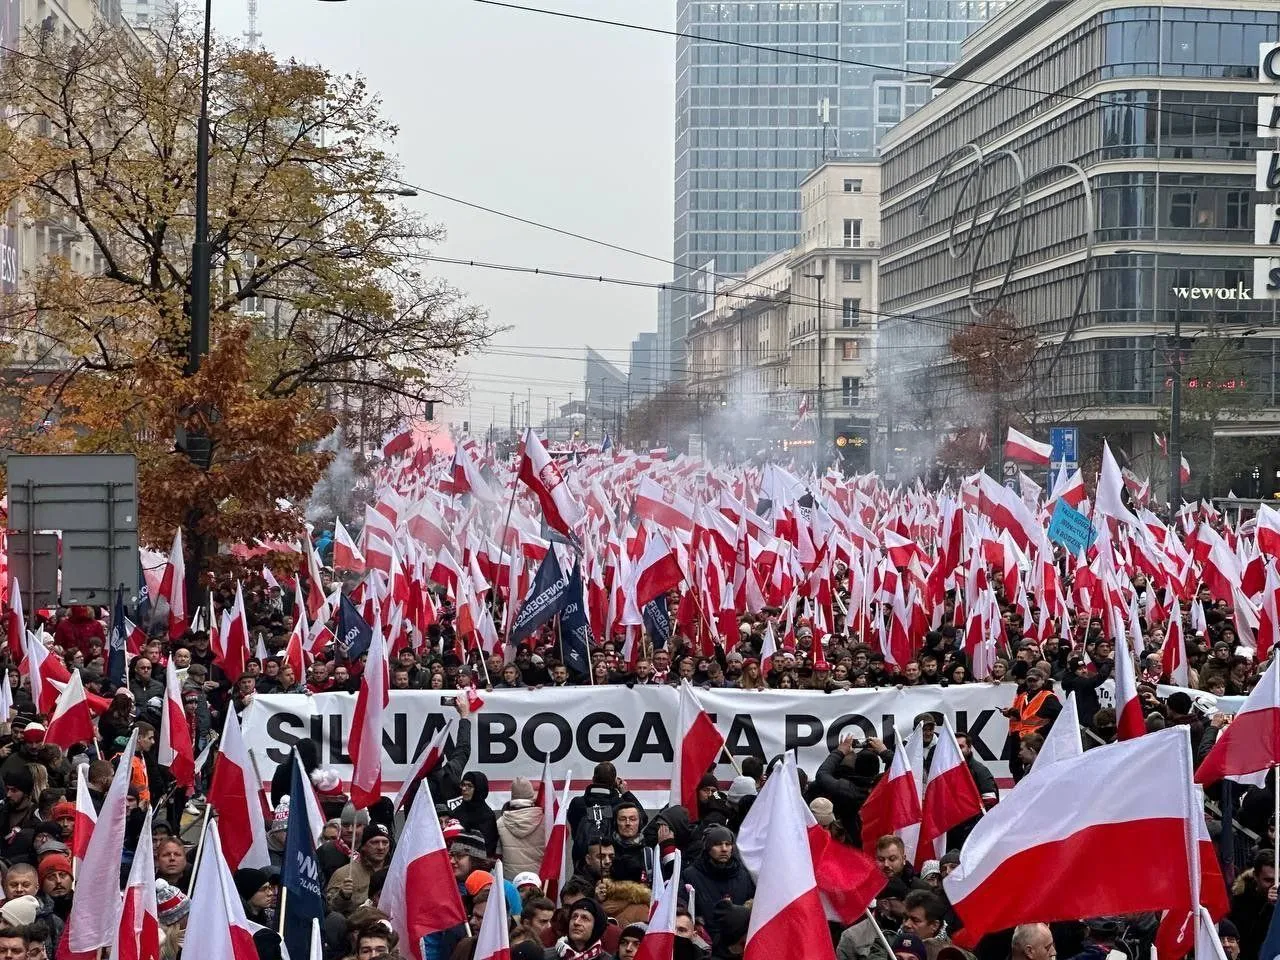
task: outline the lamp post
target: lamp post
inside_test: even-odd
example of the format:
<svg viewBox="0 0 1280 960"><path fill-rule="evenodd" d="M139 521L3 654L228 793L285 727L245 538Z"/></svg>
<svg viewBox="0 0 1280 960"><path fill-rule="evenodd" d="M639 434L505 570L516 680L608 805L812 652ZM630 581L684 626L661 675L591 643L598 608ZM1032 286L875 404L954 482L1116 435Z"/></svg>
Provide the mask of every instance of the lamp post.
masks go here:
<svg viewBox="0 0 1280 960"><path fill-rule="evenodd" d="M823 272L805 273L805 277L816 281L817 287L817 318L816 322L817 334L817 387L816 410L818 445L817 449L819 457L824 457L825 450L824 415L824 391L823 351L824 344L822 302L822 289L825 276Z"/></svg>

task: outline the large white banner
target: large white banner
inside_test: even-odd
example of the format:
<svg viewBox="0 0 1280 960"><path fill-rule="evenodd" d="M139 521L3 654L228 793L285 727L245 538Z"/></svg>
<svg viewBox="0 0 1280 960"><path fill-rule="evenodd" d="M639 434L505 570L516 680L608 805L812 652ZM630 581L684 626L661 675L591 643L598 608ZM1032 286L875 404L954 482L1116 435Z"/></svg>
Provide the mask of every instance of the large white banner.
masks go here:
<svg viewBox="0 0 1280 960"><path fill-rule="evenodd" d="M610 761L646 806L661 806L668 791L677 700L676 688L661 686L603 686L484 691L484 706L472 719L471 756L465 768L487 774L496 800L504 799L512 778L521 774L537 782L548 752L557 781L568 773L585 787L597 762ZM892 741L893 731L908 732L916 715L930 711L945 718L955 731L969 733L979 757L1002 782L1010 776L1003 753L1009 723L1000 711L1011 704L1017 688L1012 683L865 689L832 693L791 691L698 690L699 699L726 737L728 752L737 757L756 755L771 759L790 749L798 750L799 766L812 776L844 734ZM244 735L267 781L298 739L312 739L320 746L321 764L350 777L350 760L345 749L356 697L343 692L314 695L258 695L243 715ZM392 691L384 726L384 790L394 792L454 708L441 701L454 699L452 692ZM723 758L715 773L727 784L736 772Z"/></svg>

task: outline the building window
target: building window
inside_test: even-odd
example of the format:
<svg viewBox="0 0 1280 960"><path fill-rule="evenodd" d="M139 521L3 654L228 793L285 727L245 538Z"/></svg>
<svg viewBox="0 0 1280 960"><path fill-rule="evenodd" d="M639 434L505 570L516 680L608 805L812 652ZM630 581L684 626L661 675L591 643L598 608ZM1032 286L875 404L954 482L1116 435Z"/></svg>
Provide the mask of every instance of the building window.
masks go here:
<svg viewBox="0 0 1280 960"><path fill-rule="evenodd" d="M842 305L842 326L846 328L851 328L858 325L860 318L860 298L843 298Z"/></svg>
<svg viewBox="0 0 1280 960"><path fill-rule="evenodd" d="M1195 193L1188 191L1179 191L1171 193L1169 217L1171 227L1191 228L1193 221L1193 212L1195 205Z"/></svg>
<svg viewBox="0 0 1280 960"><path fill-rule="evenodd" d="M859 405L860 393L860 377L842 377L842 406L847 407L856 407Z"/></svg>
<svg viewBox="0 0 1280 960"><path fill-rule="evenodd" d="M860 247L862 221L859 219L845 219L843 222L843 245L846 247Z"/></svg>
<svg viewBox="0 0 1280 960"><path fill-rule="evenodd" d="M857 282L861 280L861 264L855 261L842 261L841 264L843 281L848 282Z"/></svg>
<svg viewBox="0 0 1280 960"><path fill-rule="evenodd" d="M855 361L860 359L860 341L855 339L840 341L842 356L842 360L849 361Z"/></svg>
<svg viewBox="0 0 1280 960"><path fill-rule="evenodd" d="M861 193L863 182L861 179L843 179L843 192L848 193Z"/></svg>
<svg viewBox="0 0 1280 960"><path fill-rule="evenodd" d="M1240 229L1250 227L1249 216L1252 203L1252 193L1244 191L1231 191L1226 194L1225 211L1225 226L1230 229Z"/></svg>

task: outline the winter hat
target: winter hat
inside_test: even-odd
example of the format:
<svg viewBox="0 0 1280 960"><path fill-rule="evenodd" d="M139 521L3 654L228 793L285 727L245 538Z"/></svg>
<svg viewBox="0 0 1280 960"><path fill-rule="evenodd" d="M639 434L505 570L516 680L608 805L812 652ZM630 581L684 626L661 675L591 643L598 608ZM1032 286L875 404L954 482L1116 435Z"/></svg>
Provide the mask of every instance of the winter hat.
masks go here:
<svg viewBox="0 0 1280 960"><path fill-rule="evenodd" d="M703 834L703 847L706 849L719 843L728 842L734 842L734 835L730 829L721 825L718 824L707 827Z"/></svg>
<svg viewBox="0 0 1280 960"><path fill-rule="evenodd" d="M531 783L527 777L518 776L512 779L510 793L512 800L534 800L534 789Z"/></svg>
<svg viewBox="0 0 1280 960"><path fill-rule="evenodd" d="M39 901L35 896L27 894L9 901L0 906L0 917L7 926L24 926L35 922L39 908Z"/></svg>
<svg viewBox="0 0 1280 960"><path fill-rule="evenodd" d="M242 900L248 901L264 886L270 882L269 876L265 870L249 867L243 867L236 870L234 874L234 883L238 893Z"/></svg>
<svg viewBox="0 0 1280 960"><path fill-rule="evenodd" d="M825 827L830 825L834 820L834 814L832 801L825 797L816 797L809 805L810 810L819 825Z"/></svg>
<svg viewBox="0 0 1280 960"><path fill-rule="evenodd" d="M517 889L527 886L541 887L542 882L538 874L529 871L525 871L517 874L511 881Z"/></svg>
<svg viewBox="0 0 1280 960"><path fill-rule="evenodd" d="M712 908L712 917L718 919L716 926L717 933L713 938L713 952L719 955L730 955L730 948L744 940L747 935L751 914L750 908L734 905L729 901L723 899Z"/></svg>
<svg viewBox="0 0 1280 960"><path fill-rule="evenodd" d="M629 924L622 929L619 936L619 940L628 939L632 939L641 940L647 931L647 923L640 921Z"/></svg>
<svg viewBox="0 0 1280 960"><path fill-rule="evenodd" d="M960 862L960 854L958 850L949 850L940 858L940 866L950 865L955 866L959 866Z"/></svg>
<svg viewBox="0 0 1280 960"><path fill-rule="evenodd" d="M453 838L449 848L450 854L470 856L474 858L487 858L487 850L486 843L483 837L476 833L465 830Z"/></svg>
<svg viewBox="0 0 1280 960"><path fill-rule="evenodd" d="M37 722L29 724L23 729L22 736L23 741L28 744L37 744L42 743L47 729L41 724Z"/></svg>
<svg viewBox="0 0 1280 960"><path fill-rule="evenodd" d="M540 942L530 941L523 941L518 944L512 946L510 954L512 960L543 960L545 953Z"/></svg>
<svg viewBox="0 0 1280 960"><path fill-rule="evenodd" d="M286 832L288 828L289 813L290 807L290 797L283 797L273 813L268 833Z"/></svg>
<svg viewBox="0 0 1280 960"><path fill-rule="evenodd" d="M878 896L880 900L904 900L909 892L909 888L906 882L899 876L890 878Z"/></svg>
<svg viewBox="0 0 1280 960"><path fill-rule="evenodd" d="M35 787L32 775L29 770L24 767L15 767L6 771L3 776L3 783L6 788L11 787L29 796Z"/></svg>
<svg viewBox="0 0 1280 960"><path fill-rule="evenodd" d="M1220 938L1230 938L1239 939L1239 931L1235 924L1229 919L1225 917L1218 922L1218 933Z"/></svg>
<svg viewBox="0 0 1280 960"><path fill-rule="evenodd" d="M63 801L54 805L51 811L51 819L55 821L65 818L74 818L76 814L76 807L74 803L67 801Z"/></svg>
<svg viewBox="0 0 1280 960"><path fill-rule="evenodd" d="M940 861L936 860L926 860L922 866L920 873L921 879L926 879L931 876L935 876L940 875Z"/></svg>
<svg viewBox="0 0 1280 960"><path fill-rule="evenodd" d="M158 918L162 924L169 925L177 923L188 915L190 908L190 901L188 896L177 887L157 877L156 882L156 895L158 910Z"/></svg>
<svg viewBox="0 0 1280 960"><path fill-rule="evenodd" d="M70 858L63 853L51 853L41 859L38 866L38 874L41 884L51 872L60 871L71 875L73 870Z"/></svg>
<svg viewBox="0 0 1280 960"><path fill-rule="evenodd" d="M55 854L68 855L70 851L68 846L60 840L46 839L35 845L35 852L38 858L50 854Z"/></svg>
<svg viewBox="0 0 1280 960"><path fill-rule="evenodd" d="M919 937L909 934L900 934L893 942L893 951L895 956L904 953L909 954L920 960L927 960L927 950L923 941Z"/></svg>
<svg viewBox="0 0 1280 960"><path fill-rule="evenodd" d="M705 773L700 779L698 783L698 789L706 787L711 787L719 790L719 782L713 773Z"/></svg>
<svg viewBox="0 0 1280 960"><path fill-rule="evenodd" d="M334 770L327 768L322 768L314 771L310 774L310 778L317 793L323 797L328 796L335 796L341 793L342 783L340 775Z"/></svg>
<svg viewBox="0 0 1280 960"><path fill-rule="evenodd" d="M757 791L755 781L751 778L744 775L739 775L734 779L727 792L728 799L737 800L743 797L756 795Z"/></svg>
<svg viewBox="0 0 1280 960"><path fill-rule="evenodd" d="M486 871L478 870L474 870L467 877L465 883L465 887L467 894L474 898L480 892L490 886L493 882L493 878L492 874Z"/></svg>
<svg viewBox="0 0 1280 960"><path fill-rule="evenodd" d="M452 817L445 820L442 825L442 833L446 843L450 843L461 834L465 831L460 821Z"/></svg>
<svg viewBox="0 0 1280 960"><path fill-rule="evenodd" d="M388 827L381 823L374 822L367 825L363 831L360 842L360 849L371 840L378 838L386 839L389 842L393 842L393 837Z"/></svg>
<svg viewBox="0 0 1280 960"><path fill-rule="evenodd" d="M367 810L357 810L349 801L343 808L340 819L343 825L351 826L364 825L369 823L369 815Z"/></svg>

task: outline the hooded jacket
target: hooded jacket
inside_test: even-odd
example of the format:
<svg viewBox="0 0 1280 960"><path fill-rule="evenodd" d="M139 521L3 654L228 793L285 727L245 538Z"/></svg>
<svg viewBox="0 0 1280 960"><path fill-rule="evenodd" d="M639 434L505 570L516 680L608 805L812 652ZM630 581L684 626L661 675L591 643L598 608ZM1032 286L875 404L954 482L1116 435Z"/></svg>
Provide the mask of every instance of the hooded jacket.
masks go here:
<svg viewBox="0 0 1280 960"><path fill-rule="evenodd" d="M607 926L607 917L601 904L590 898L586 898L573 904L572 910L589 909L593 915L593 925L589 942L583 950L578 950L571 946L567 936L559 938L546 954L547 960L572 960L577 957L590 957L602 960L610 955L604 950L601 940Z"/></svg>
<svg viewBox="0 0 1280 960"><path fill-rule="evenodd" d="M695 899L694 909L699 917L704 918L707 931L714 939L718 933L717 919L721 912L715 910L716 905L725 900L740 906L751 900L755 892L755 883L739 856L736 841L730 859L725 863L716 863L710 858L711 847L725 837L732 839L733 835L727 828L713 827L706 831L704 838L705 848L696 861L683 872L682 883L693 888Z"/></svg>
<svg viewBox="0 0 1280 960"><path fill-rule="evenodd" d="M486 801L489 794L489 782L486 774L475 771L470 771L462 775L462 781L472 783L474 788L472 799L459 802L452 810L453 815L461 824L465 830L478 833L485 837L487 854L491 860L495 856L500 839L497 823L497 817Z"/></svg>
<svg viewBox="0 0 1280 960"><path fill-rule="evenodd" d="M509 880L523 872L539 872L546 842L546 831L542 809L530 800L520 799L509 801L496 821L496 827L500 843L504 872Z"/></svg>
<svg viewBox="0 0 1280 960"><path fill-rule="evenodd" d="M607 917L616 920L620 929L637 922L648 922L652 892L650 888L641 883L624 881L608 881L607 895L602 904Z"/></svg>
<svg viewBox="0 0 1280 960"><path fill-rule="evenodd" d="M847 763L845 756L838 750L832 752L818 769L810 794L805 798L811 800L816 796L827 797L832 803L834 815L848 835L856 837L861 835L860 810L880 774L881 758L869 750L860 751L851 755Z"/></svg>

